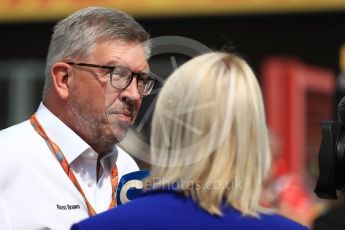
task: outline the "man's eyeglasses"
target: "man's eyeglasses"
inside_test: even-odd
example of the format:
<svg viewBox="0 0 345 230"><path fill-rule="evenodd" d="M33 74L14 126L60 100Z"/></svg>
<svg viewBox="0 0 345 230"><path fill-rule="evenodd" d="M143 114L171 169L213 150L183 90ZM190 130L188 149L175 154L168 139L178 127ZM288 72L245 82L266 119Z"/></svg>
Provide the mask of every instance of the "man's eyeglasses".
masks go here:
<svg viewBox="0 0 345 230"><path fill-rule="evenodd" d="M121 90L126 89L131 83L134 77L138 78L137 79L137 84L138 92L143 96L148 95L151 91L153 88L156 79L149 74L147 73L136 73L125 67L119 66L109 66L92 64L68 62L67 64L72 65L83 66L88 67L92 67L111 70L109 71L110 79L110 83L113 88Z"/></svg>

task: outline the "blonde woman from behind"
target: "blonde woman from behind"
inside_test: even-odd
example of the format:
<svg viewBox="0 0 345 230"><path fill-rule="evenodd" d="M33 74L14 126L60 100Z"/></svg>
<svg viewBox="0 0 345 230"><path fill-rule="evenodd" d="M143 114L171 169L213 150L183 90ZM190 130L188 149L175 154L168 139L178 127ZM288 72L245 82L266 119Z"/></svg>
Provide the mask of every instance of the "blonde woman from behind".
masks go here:
<svg viewBox="0 0 345 230"><path fill-rule="evenodd" d="M151 176L144 181L146 191L143 196L127 204L77 224L73 229L109 229L113 227L131 229L224 229L307 229L303 226L276 214L266 213L260 208L259 201L263 179L270 165L270 157L264 108L260 87L252 70L244 60L233 54L218 52L212 52L195 58L187 62L175 71L167 80L159 95L153 117L151 134L152 160Z"/></svg>

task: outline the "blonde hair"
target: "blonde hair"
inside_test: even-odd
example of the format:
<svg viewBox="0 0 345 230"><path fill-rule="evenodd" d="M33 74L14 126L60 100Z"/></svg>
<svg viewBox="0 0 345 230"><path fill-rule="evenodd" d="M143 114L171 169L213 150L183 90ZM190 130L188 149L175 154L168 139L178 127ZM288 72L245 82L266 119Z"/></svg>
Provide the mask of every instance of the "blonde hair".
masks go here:
<svg viewBox="0 0 345 230"><path fill-rule="evenodd" d="M237 209L244 215L256 216L260 209L259 202L263 179L270 164L270 157L266 121L261 91L255 75L246 62L233 54L217 52L212 52L195 58L189 61L176 70L167 80L159 95L153 117L151 135L152 159L152 174L144 183L146 188L153 187L177 186L186 196L190 196L203 208L212 214L221 215L221 207L224 203Z"/></svg>

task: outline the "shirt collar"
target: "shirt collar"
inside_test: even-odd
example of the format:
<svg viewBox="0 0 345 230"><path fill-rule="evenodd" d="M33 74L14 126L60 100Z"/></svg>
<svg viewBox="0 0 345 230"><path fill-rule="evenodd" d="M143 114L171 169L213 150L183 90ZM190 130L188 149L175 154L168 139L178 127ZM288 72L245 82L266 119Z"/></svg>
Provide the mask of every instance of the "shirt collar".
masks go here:
<svg viewBox="0 0 345 230"><path fill-rule="evenodd" d="M115 165L117 160L118 154L118 150L116 146L114 144L113 150L103 156L100 160L100 163L103 168L108 170L110 171ZM78 158L83 159L91 159L95 161L97 160L98 154L92 150L91 146L90 148L85 151L81 154L80 154Z"/></svg>
<svg viewBox="0 0 345 230"><path fill-rule="evenodd" d="M117 147L114 145L113 151L110 152L103 157L100 161L101 164L103 168L108 169L110 172L115 165L117 160L118 152Z"/></svg>
<svg viewBox="0 0 345 230"><path fill-rule="evenodd" d="M66 159L69 164L73 161L84 152L89 149L93 149L89 145L72 130L57 117L46 107L45 107L42 102L36 112L36 116L39 122L47 134L50 139L58 146L66 158Z"/></svg>

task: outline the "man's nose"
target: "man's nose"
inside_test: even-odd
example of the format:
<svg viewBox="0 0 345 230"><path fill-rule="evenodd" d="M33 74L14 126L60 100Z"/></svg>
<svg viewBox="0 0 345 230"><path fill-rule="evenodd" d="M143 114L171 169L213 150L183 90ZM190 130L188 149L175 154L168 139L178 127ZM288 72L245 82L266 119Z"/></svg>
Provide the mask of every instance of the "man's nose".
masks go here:
<svg viewBox="0 0 345 230"><path fill-rule="evenodd" d="M136 101L141 100L141 96L138 90L138 86L137 79L135 76L132 81L128 87L123 90L120 94L121 98L121 100L130 101Z"/></svg>

